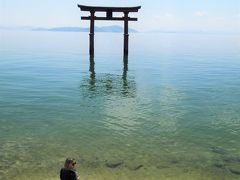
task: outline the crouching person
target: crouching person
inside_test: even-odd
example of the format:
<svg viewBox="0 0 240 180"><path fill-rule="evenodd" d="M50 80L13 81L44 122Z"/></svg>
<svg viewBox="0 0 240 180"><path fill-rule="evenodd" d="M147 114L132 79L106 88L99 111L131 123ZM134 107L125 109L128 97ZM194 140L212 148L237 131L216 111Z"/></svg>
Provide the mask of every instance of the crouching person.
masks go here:
<svg viewBox="0 0 240 180"><path fill-rule="evenodd" d="M80 178L78 176L75 168L76 162L74 158L67 158L64 164L64 167L61 169L60 174L60 179L63 180L80 180Z"/></svg>

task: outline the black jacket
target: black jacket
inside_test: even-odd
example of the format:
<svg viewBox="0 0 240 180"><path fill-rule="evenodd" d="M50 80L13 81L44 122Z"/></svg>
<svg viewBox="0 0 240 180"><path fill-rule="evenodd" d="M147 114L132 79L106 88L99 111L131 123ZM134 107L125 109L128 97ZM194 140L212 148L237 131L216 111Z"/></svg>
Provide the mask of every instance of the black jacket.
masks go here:
<svg viewBox="0 0 240 180"><path fill-rule="evenodd" d="M73 170L68 169L64 168L62 168L60 172L60 179L63 180L77 180L77 175L75 171Z"/></svg>

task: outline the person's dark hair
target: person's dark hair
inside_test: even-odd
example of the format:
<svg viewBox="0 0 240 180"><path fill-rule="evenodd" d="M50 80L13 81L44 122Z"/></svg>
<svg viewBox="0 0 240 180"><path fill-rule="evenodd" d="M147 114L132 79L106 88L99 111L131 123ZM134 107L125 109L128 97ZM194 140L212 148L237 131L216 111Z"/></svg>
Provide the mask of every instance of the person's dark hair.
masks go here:
<svg viewBox="0 0 240 180"><path fill-rule="evenodd" d="M70 164L75 165L76 164L76 160L73 158L67 158L65 161L64 166L65 168L69 168L69 166Z"/></svg>

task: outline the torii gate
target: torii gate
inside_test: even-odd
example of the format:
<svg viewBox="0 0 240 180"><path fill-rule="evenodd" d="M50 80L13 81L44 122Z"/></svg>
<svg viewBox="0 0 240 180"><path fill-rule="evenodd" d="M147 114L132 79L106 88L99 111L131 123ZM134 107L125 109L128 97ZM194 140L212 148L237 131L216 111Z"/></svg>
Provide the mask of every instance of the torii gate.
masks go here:
<svg viewBox="0 0 240 180"><path fill-rule="evenodd" d="M78 5L81 11L88 11L90 12L90 16L82 16L81 19L84 20L90 20L90 25L89 44L89 52L90 56L94 56L94 20L103 20L120 21L124 21L124 56L127 56L128 54L128 41L129 37L128 30L128 21L137 21L137 18L132 18L128 16L129 12L138 12L138 11L141 7L142 6L130 7L108 7L92 6ZM95 12L106 12L106 17L97 17L93 14L95 14ZM113 17L113 12L123 12L125 16L121 17Z"/></svg>

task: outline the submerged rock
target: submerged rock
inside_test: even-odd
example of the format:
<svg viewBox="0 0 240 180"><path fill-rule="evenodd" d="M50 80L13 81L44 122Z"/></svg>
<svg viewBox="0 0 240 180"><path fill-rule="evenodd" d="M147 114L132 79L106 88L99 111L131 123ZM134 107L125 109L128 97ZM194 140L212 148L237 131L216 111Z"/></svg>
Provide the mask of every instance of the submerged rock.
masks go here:
<svg viewBox="0 0 240 180"><path fill-rule="evenodd" d="M224 149L219 147L211 147L211 149L210 147L211 151L218 154L224 155L228 152Z"/></svg>
<svg viewBox="0 0 240 180"><path fill-rule="evenodd" d="M177 160L171 160L170 163L172 164L176 164L180 162Z"/></svg>
<svg viewBox="0 0 240 180"><path fill-rule="evenodd" d="M239 175L240 175L240 169L238 170L239 169L229 168L229 171L234 174Z"/></svg>
<svg viewBox="0 0 240 180"><path fill-rule="evenodd" d="M240 162L240 157L226 157L222 159L224 160L223 161L227 163L236 163Z"/></svg>
<svg viewBox="0 0 240 180"><path fill-rule="evenodd" d="M122 164L123 166L123 162L117 162L115 163L106 163L106 166L109 168L117 168L121 166Z"/></svg>
<svg viewBox="0 0 240 180"><path fill-rule="evenodd" d="M227 167L230 172L236 175L240 175L240 163L239 162L235 162L235 163L228 164Z"/></svg>
<svg viewBox="0 0 240 180"><path fill-rule="evenodd" d="M138 170L143 167L143 165L139 165L132 170Z"/></svg>
<svg viewBox="0 0 240 180"><path fill-rule="evenodd" d="M157 167L158 169L171 168L168 166L162 165L158 165Z"/></svg>
<svg viewBox="0 0 240 180"><path fill-rule="evenodd" d="M214 166L218 168L224 169L225 167L225 165L221 163L216 162L215 164L214 162Z"/></svg>

